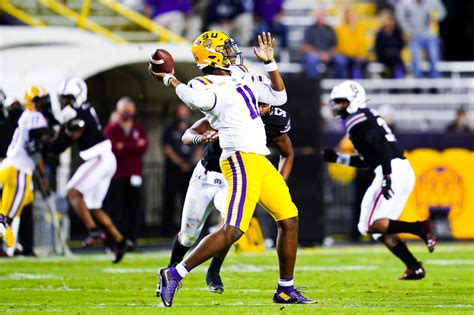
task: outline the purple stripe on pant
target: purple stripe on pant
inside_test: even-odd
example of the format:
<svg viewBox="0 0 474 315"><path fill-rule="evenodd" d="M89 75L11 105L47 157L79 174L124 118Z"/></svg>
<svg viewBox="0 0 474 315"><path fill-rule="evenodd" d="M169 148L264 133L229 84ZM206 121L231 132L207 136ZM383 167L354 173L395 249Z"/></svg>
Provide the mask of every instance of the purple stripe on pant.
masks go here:
<svg viewBox="0 0 474 315"><path fill-rule="evenodd" d="M231 157L227 158L227 159L229 162L233 175L233 189L230 203L228 209L226 224L229 224L232 216L232 211L235 200L237 189L237 176L235 167Z"/></svg>
<svg viewBox="0 0 474 315"><path fill-rule="evenodd" d="M241 170L242 178L242 188L240 200L238 210L238 214L236 222L236 227L240 227L240 225L242 217L246 194L246 189L247 183L246 174L244 166L240 152L237 152L236 154L239 165Z"/></svg>

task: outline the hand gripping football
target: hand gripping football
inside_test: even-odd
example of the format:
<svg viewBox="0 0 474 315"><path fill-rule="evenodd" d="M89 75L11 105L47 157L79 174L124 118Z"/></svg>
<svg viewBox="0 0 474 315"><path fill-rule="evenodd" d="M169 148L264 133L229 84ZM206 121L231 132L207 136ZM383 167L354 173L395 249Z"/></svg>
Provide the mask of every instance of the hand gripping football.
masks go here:
<svg viewBox="0 0 474 315"><path fill-rule="evenodd" d="M149 60L150 66L151 64L151 69L153 72L162 73L174 73L174 62L173 58L169 52L163 49L156 49L154 53L150 56Z"/></svg>

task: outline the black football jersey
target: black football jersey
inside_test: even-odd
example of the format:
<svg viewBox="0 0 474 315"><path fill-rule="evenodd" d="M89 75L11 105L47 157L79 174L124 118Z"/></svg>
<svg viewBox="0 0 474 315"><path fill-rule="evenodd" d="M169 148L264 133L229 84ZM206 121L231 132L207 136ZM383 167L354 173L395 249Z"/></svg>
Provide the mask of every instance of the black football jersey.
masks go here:
<svg viewBox="0 0 474 315"><path fill-rule="evenodd" d="M219 144L219 140L216 140L215 142L209 143L205 146L203 156L201 160L202 165L209 171L220 172L221 172L220 166L219 161L220 163L220 158L222 151Z"/></svg>
<svg viewBox="0 0 474 315"><path fill-rule="evenodd" d="M354 146L357 151L368 165L372 171L381 164L384 174L391 174L391 160L397 158L403 158L403 149L398 143L394 135L386 123L384 119L379 116L376 112L366 108L362 108L353 113L345 120L345 124L348 135Z"/></svg>
<svg viewBox="0 0 474 315"><path fill-rule="evenodd" d="M261 117L265 125L265 130L267 138L267 146L273 142L273 139L286 133L291 129L291 120L289 114L285 111L280 108L276 107L272 107L268 114ZM219 145L219 141L213 141L215 142L206 145L203 156L201 162L205 168L209 171L221 172L219 162L222 151Z"/></svg>
<svg viewBox="0 0 474 315"><path fill-rule="evenodd" d="M74 108L77 114L74 119L79 119L83 120L85 124L83 133L76 141L80 151L86 150L106 139L102 131L102 128L94 108L89 103L85 103L78 108ZM63 151L73 143L73 139L66 134L64 126L62 126L58 136L55 140L49 147L48 151L59 153Z"/></svg>
<svg viewBox="0 0 474 315"><path fill-rule="evenodd" d="M262 119L265 126L265 130L267 139L267 146L271 144L275 138L287 133L291 128L291 119L289 113L279 107L272 106L269 112L265 115L261 116Z"/></svg>

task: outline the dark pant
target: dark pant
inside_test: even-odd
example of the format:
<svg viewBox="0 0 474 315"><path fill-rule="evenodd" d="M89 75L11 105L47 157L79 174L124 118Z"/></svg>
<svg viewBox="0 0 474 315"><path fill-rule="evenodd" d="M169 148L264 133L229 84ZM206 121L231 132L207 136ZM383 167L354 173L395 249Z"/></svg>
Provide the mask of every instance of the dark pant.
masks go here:
<svg viewBox="0 0 474 315"><path fill-rule="evenodd" d="M130 183L130 178L125 179L120 179L112 180L111 183L108 194L107 211L120 232L122 233L125 238L135 242L137 237L137 232L141 216L141 205L140 198L141 188L132 186Z"/></svg>
<svg viewBox="0 0 474 315"><path fill-rule="evenodd" d="M187 189L192 172L182 172L180 168L172 164L167 164L165 168L165 179L163 193L163 200L162 217L161 228L160 229L163 236L174 236L179 230L177 222L178 222L178 218L177 214L180 214L182 210Z"/></svg>

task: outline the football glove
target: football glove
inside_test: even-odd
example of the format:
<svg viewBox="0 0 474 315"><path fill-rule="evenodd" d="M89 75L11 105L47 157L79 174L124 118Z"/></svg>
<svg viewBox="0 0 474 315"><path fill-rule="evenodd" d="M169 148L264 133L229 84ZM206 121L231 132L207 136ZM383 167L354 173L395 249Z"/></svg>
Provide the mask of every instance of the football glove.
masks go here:
<svg viewBox="0 0 474 315"><path fill-rule="evenodd" d="M391 188L391 179L390 175L384 175L382 182L382 184L381 191L385 199L388 200L392 197L394 193L392 189Z"/></svg>
<svg viewBox="0 0 474 315"><path fill-rule="evenodd" d="M337 160L339 155L338 154L337 152L332 149L324 148L322 152L322 156L323 160L328 161L326 162L336 163Z"/></svg>

